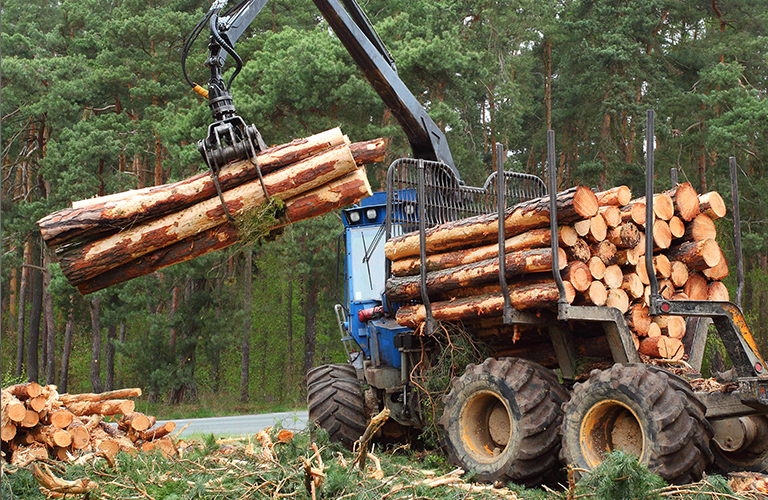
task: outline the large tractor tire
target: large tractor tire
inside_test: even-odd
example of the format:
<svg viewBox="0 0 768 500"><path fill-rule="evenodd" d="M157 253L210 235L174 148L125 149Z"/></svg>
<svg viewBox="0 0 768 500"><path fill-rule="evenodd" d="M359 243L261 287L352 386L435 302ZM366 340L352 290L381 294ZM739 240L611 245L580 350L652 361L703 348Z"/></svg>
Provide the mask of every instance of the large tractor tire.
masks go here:
<svg viewBox="0 0 768 500"><path fill-rule="evenodd" d="M346 448L351 449L354 443L364 433L366 426L366 418L364 398L359 381L354 367L348 364L334 364L320 366L309 371L307 375L307 398L309 419L327 432L331 441L343 444Z"/></svg>
<svg viewBox="0 0 768 500"><path fill-rule="evenodd" d="M511 481L523 484L540 483L552 469L559 466L558 454L560 447L559 429L562 419L562 403L568 400L568 392L558 381L554 374L536 363L516 358L489 358L479 365L469 365L462 376L452 381L452 391L444 398L445 410L440 422L445 430L445 445L452 461L468 471L473 471L479 481Z"/></svg>
<svg viewBox="0 0 768 500"><path fill-rule="evenodd" d="M714 454L714 463L719 470L725 473L740 471L764 472L768 471L768 417L762 415L734 418L712 423L715 429L715 436L711 444L711 448ZM718 442L721 436L727 436L724 442ZM728 429L729 426L738 426L738 429ZM733 435L735 439L728 438Z"/></svg>
<svg viewBox="0 0 768 500"><path fill-rule="evenodd" d="M563 443L562 450L563 461L575 468L578 477L580 471L590 471L599 465L610 451L620 450L635 456L652 471L671 483L683 484L700 480L704 469L711 463L713 456L708 444L713 434L712 427L704 418L705 407L696 397L683 379L656 367L640 364L617 364L607 371L594 370L587 381L575 386L570 402L564 405L565 416L562 428Z"/></svg>

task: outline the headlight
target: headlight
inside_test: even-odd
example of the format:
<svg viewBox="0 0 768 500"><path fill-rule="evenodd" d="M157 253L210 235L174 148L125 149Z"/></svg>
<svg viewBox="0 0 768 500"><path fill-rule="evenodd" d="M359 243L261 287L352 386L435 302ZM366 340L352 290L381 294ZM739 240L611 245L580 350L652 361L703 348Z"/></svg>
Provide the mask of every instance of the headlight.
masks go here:
<svg viewBox="0 0 768 500"><path fill-rule="evenodd" d="M370 220L375 220L377 216L377 210L375 209L368 209L366 212L366 217Z"/></svg>
<svg viewBox="0 0 768 500"><path fill-rule="evenodd" d="M353 211L348 213L348 218L351 223L356 223L360 221L361 219L361 213L358 211Z"/></svg>

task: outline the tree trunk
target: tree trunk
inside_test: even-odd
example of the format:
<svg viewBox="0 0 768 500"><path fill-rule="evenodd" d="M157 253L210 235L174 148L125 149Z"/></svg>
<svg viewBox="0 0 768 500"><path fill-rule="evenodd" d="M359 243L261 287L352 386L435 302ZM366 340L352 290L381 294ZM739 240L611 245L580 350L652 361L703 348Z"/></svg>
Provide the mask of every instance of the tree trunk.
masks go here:
<svg viewBox="0 0 768 500"><path fill-rule="evenodd" d="M80 293L85 295L112 285L154 272L165 267L190 260L196 257L225 248L239 241L238 231L235 225L227 223L158 250L101 274L78 286ZM285 225L321 215L355 202L364 197L372 195L365 173L361 169L353 173L331 182L324 186L286 201L286 216L272 228L277 229Z"/></svg>
<svg viewBox="0 0 768 500"><path fill-rule="evenodd" d="M98 393L103 392L103 387L100 375L101 347L100 305L100 297L94 297L90 302L90 309L92 332L92 352L89 378L94 392Z"/></svg>
<svg viewBox="0 0 768 500"><path fill-rule="evenodd" d="M244 312L245 318L242 335L242 344L240 378L240 401L244 403L248 401L249 397L250 354L251 342L251 316L252 294L252 255L253 249L248 247L244 250L245 256L245 262L243 274L244 286Z"/></svg>
<svg viewBox="0 0 768 500"><path fill-rule="evenodd" d="M68 393L68 380L69 362L72 345L72 340L74 325L74 316L73 305L74 297L71 296L64 337L64 343L61 361L61 372L59 388L62 393Z"/></svg>
<svg viewBox="0 0 768 500"><path fill-rule="evenodd" d="M46 358L46 384L55 384L55 341L56 327L54 319L54 313L53 300L49 290L51 279L51 272L48 265L51 263L51 256L49 251L45 251L44 264L45 269L43 281L43 285L44 295L43 299L44 303L44 315L47 327Z"/></svg>
<svg viewBox="0 0 768 500"><path fill-rule="evenodd" d="M699 195L700 211L708 216L713 220L719 219L725 216L727 212L727 209L724 201L718 192L715 191L709 192Z"/></svg>
<svg viewBox="0 0 768 500"><path fill-rule="evenodd" d="M286 387L293 387L292 382L293 384L293 280L289 280L288 282L286 310L287 322L287 330L286 334L287 340L287 361L285 369L287 383Z"/></svg>
<svg viewBox="0 0 768 500"><path fill-rule="evenodd" d="M31 268L30 271L32 300L30 308L29 329L27 339L27 375L29 380L39 382L39 358L38 354L42 313L43 291L43 273L38 269ZM34 258L33 263L38 265L41 263ZM33 249L33 253L37 253Z"/></svg>
<svg viewBox="0 0 768 500"><path fill-rule="evenodd" d="M117 324L109 324L107 331L107 342L104 349L104 357L106 365L106 370L104 388L105 391L111 391L114 389L115 371L115 343L117 335Z"/></svg>
<svg viewBox="0 0 768 500"><path fill-rule="evenodd" d="M19 295L18 312L17 347L17 351L15 375L17 378L22 376L25 351L25 320L26 312L27 290L29 286L29 277L30 269L26 267L22 266L21 271L21 279ZM25 242L22 263L25 264L31 263L31 242Z"/></svg>
<svg viewBox="0 0 768 500"><path fill-rule="evenodd" d="M308 371L313 367L316 347L316 338L317 334L316 325L317 302L319 294L319 286L315 281L310 279L305 282L304 313L304 324L305 328L304 339L304 352L303 373L304 377Z"/></svg>

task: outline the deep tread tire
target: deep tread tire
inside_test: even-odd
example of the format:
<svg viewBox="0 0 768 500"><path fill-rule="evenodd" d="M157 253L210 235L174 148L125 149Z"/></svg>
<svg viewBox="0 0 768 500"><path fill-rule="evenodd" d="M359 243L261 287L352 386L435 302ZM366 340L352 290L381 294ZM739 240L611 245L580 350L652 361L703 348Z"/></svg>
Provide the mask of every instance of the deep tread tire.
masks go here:
<svg viewBox="0 0 768 500"><path fill-rule="evenodd" d="M561 405L568 400L569 394L552 372L533 362L515 358L489 358L479 365L469 365L461 377L453 379L451 392L444 398L445 409L440 422L445 430L445 444L450 460L468 471L474 471L476 479L482 481L511 481L523 484L540 483L550 471L559 466L558 453L560 448L559 429L563 416Z"/></svg>
<svg viewBox="0 0 768 500"><path fill-rule="evenodd" d="M351 449L354 443L364 433L366 426L366 420L364 398L359 381L354 367L348 364L334 364L320 366L309 371L307 375L307 397L309 420L314 422L328 433L331 441L338 442Z"/></svg>
<svg viewBox="0 0 768 500"><path fill-rule="evenodd" d="M617 449L628 451L633 447L635 453L648 468L670 483L683 484L700 480L705 469L714 459L708 444L714 432L704 416L706 408L696 397L685 380L657 367L640 364L617 364L608 370L592 372L588 381L575 386L570 402L564 405L565 416L562 427L563 444L561 458L577 470L591 470L599 464L607 452Z"/></svg>

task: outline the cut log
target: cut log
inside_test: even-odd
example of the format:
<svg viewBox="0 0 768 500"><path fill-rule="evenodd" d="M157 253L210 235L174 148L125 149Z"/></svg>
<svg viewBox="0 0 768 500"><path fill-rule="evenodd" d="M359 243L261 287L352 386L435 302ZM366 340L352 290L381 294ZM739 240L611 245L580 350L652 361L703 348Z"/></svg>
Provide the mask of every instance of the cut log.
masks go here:
<svg viewBox="0 0 768 500"><path fill-rule="evenodd" d="M607 234L607 240L614 244L617 249L634 248L640 241L640 232L634 223L625 223L617 227L610 229Z"/></svg>
<svg viewBox="0 0 768 500"><path fill-rule="evenodd" d="M591 256L596 256L600 258L606 266L614 265L618 259L618 253L615 245L609 241L605 240L591 246L590 250Z"/></svg>
<svg viewBox="0 0 768 500"><path fill-rule="evenodd" d="M135 407L134 401L130 400L121 400L109 400L92 402L86 401L72 402L67 405L68 410L74 415L83 416L98 414L103 415L124 415L133 412Z"/></svg>
<svg viewBox="0 0 768 500"><path fill-rule="evenodd" d="M685 353L682 342L678 339L662 336L645 338L640 340L640 346L638 350L639 353L653 358L673 360L678 361L682 359Z"/></svg>
<svg viewBox="0 0 768 500"><path fill-rule="evenodd" d="M672 300L690 300L690 299L687 294L683 291L678 291L673 295Z"/></svg>
<svg viewBox="0 0 768 500"><path fill-rule="evenodd" d="M632 272L623 275L622 283L621 287L628 295L632 300L634 300L642 297L644 290L644 286L636 272Z"/></svg>
<svg viewBox="0 0 768 500"><path fill-rule="evenodd" d="M618 206L600 206L598 213L603 216L604 220L606 224L609 228L616 228L622 224L621 213Z"/></svg>
<svg viewBox="0 0 768 500"><path fill-rule="evenodd" d="M717 264L712 267L703 270L702 273L708 278L712 280L722 280L726 278L729 274L728 264L725 256L721 248L720 253L720 259Z"/></svg>
<svg viewBox="0 0 768 500"><path fill-rule="evenodd" d="M571 226L564 225L558 227L558 238L560 246L564 246L569 247L577 244L578 236L574 228Z"/></svg>
<svg viewBox="0 0 768 500"><path fill-rule="evenodd" d="M700 211L700 205L698 195L696 191L689 182L679 184L675 189L665 192L668 195L674 200L675 213L685 222L691 221Z"/></svg>
<svg viewBox="0 0 768 500"><path fill-rule="evenodd" d="M73 208L59 211L38 221L44 240L50 247L84 237L101 236L123 230L148 219L180 211L204 200L218 196L210 172L203 172L190 178L174 183L84 200L73 203ZM313 136L264 150L257 155L258 164L264 175L324 152L334 147L343 146L345 141L340 129L336 128ZM219 182L223 192L258 178L257 170L250 161L238 161L225 166L220 171ZM364 145L361 150L367 156L368 150Z"/></svg>
<svg viewBox="0 0 768 500"><path fill-rule="evenodd" d="M593 279L600 280L604 277L606 267L605 264L600 257L594 256L587 261L587 265L589 269L591 275Z"/></svg>
<svg viewBox="0 0 768 500"><path fill-rule="evenodd" d="M620 310L622 314L626 313L629 308L629 299L627 293L623 290L619 288L613 288L609 290L608 295L606 302L606 307L613 307Z"/></svg>
<svg viewBox="0 0 768 500"><path fill-rule="evenodd" d="M26 415L26 407L18 399L9 392L5 390L1 390L2 406L2 422L5 423L10 422L19 423L23 421Z"/></svg>
<svg viewBox="0 0 768 500"><path fill-rule="evenodd" d="M674 217L668 221L670 232L672 236L673 240L683 237L685 233L685 224L681 218L677 216Z"/></svg>
<svg viewBox="0 0 768 500"><path fill-rule="evenodd" d="M718 192L711 192L699 195L700 211L708 216L713 220L719 219L725 216L727 212L726 206L722 198Z"/></svg>
<svg viewBox="0 0 768 500"><path fill-rule="evenodd" d="M79 421L74 421L67 429L72 438L72 448L79 450L87 449L90 445L90 433L86 425Z"/></svg>
<svg viewBox="0 0 768 500"><path fill-rule="evenodd" d="M631 199L631 190L626 186L617 186L607 190L595 193L599 206L623 206L628 204Z"/></svg>
<svg viewBox="0 0 768 500"><path fill-rule="evenodd" d="M20 422L20 426L26 428L30 428L34 427L39 423L40 419L38 413L31 409L26 410L25 418Z"/></svg>
<svg viewBox="0 0 768 500"><path fill-rule="evenodd" d="M661 329L658 324L652 322L650 323L647 335L648 338L659 337L663 334L662 333Z"/></svg>
<svg viewBox="0 0 768 500"><path fill-rule="evenodd" d="M709 216L703 213L697 215L693 220L686 225L683 239L691 241L700 241L708 239L715 239L717 235L715 224Z"/></svg>
<svg viewBox="0 0 768 500"><path fill-rule="evenodd" d="M42 421L47 424L58 428L65 429L72 423L74 416L67 408L57 408L44 414Z"/></svg>
<svg viewBox="0 0 768 500"><path fill-rule="evenodd" d="M148 430L142 431L134 431L133 434L139 439L143 441L152 441L166 436L175 430L175 424L172 420L161 425Z"/></svg>
<svg viewBox="0 0 768 500"><path fill-rule="evenodd" d="M622 222L631 222L641 227L645 227L646 209L644 202L635 201L630 204L620 208L621 218L622 216Z"/></svg>
<svg viewBox="0 0 768 500"><path fill-rule="evenodd" d="M40 396L42 392L42 387L36 382L26 382L28 383L16 384L7 387L4 389L21 401Z"/></svg>
<svg viewBox="0 0 768 500"><path fill-rule="evenodd" d="M140 397L143 391L139 388L126 388L100 393L63 394L59 395L58 399L63 405L67 405L71 403L82 402L97 402L115 399L124 399L136 397Z"/></svg>
<svg viewBox="0 0 768 500"><path fill-rule="evenodd" d="M671 274L671 263L667 256L663 254L658 254L653 257L653 262L655 271L657 277L665 279L670 278Z"/></svg>
<svg viewBox="0 0 768 500"><path fill-rule="evenodd" d="M670 220L675 214L675 206L670 196L664 193L654 195L653 201L653 212L656 218L666 221ZM630 205L642 203L644 212L645 210L645 197L630 201ZM645 219L643 219L643 226L645 223Z"/></svg>
<svg viewBox="0 0 768 500"><path fill-rule="evenodd" d="M639 303L635 303L630 305L629 309L625 315L625 318L629 327L634 330L638 336L642 337L647 335L651 322L651 316L650 318L648 307Z"/></svg>
<svg viewBox="0 0 768 500"><path fill-rule="evenodd" d="M590 219L585 219L574 222L573 227L578 236L582 238L586 238L587 234L589 233L590 225Z"/></svg>
<svg viewBox="0 0 768 500"><path fill-rule="evenodd" d="M587 242L596 243L605 240L607 233L607 225L602 215L600 213L589 219L589 229L586 235Z"/></svg>
<svg viewBox="0 0 768 500"><path fill-rule="evenodd" d="M432 313L435 320L456 321L466 318L471 318L487 316L497 316L502 313L504 302L503 296L499 293L472 297L450 301L435 302L431 304ZM559 294L556 283L552 282L519 287L510 287L509 289L512 306L516 309L521 310L551 309L556 308ZM426 311L423 304L400 307L396 314L397 324L411 328L418 328L426 318ZM566 287L567 295L566 299L572 303L575 291L569 283Z"/></svg>
<svg viewBox="0 0 768 500"><path fill-rule="evenodd" d="M460 288L475 286L499 280L499 258L494 258L461 266L428 273L427 278L427 290L430 295L443 293ZM506 274L508 279L516 276L545 271L552 269L552 252L548 247L539 249L525 250L510 253L505 256ZM388 299L399 302L418 299L421 297L421 281L420 276L407 276L403 277L392 277L385 283L385 291ZM566 255L562 248L558 248L561 267L566 267Z"/></svg>
<svg viewBox="0 0 768 500"><path fill-rule="evenodd" d="M357 142L349 144L352 155L356 163L360 166L375 163L379 163L384 161L386 157L387 140L383 138L378 138L367 141Z"/></svg>
<svg viewBox="0 0 768 500"><path fill-rule="evenodd" d="M16 435L17 431L17 427L13 422L9 422L1 425L0 429L0 440L7 442L11 441Z"/></svg>
<svg viewBox="0 0 768 500"><path fill-rule="evenodd" d="M657 316L652 319L652 322L656 324L660 327L662 334L666 335L671 338L682 339L686 332L686 323L684 318L680 316Z"/></svg>
<svg viewBox="0 0 768 500"><path fill-rule="evenodd" d="M616 264L623 266L628 266L632 267L636 266L640 258L637 250L640 246L636 246L635 248L617 250L617 257Z"/></svg>
<svg viewBox="0 0 768 500"><path fill-rule="evenodd" d="M28 408L38 413L42 411L45 407L47 400L46 396L41 395L29 399L25 402Z"/></svg>
<svg viewBox="0 0 768 500"><path fill-rule="evenodd" d="M43 443L52 448L53 446L64 447L68 447L72 442L72 438L70 434L67 430L52 426L38 426L30 431L36 441Z"/></svg>
<svg viewBox="0 0 768 500"><path fill-rule="evenodd" d="M708 295L707 299L711 301L728 301L730 300L728 288L720 281L714 281L709 284L708 289Z"/></svg>
<svg viewBox="0 0 768 500"><path fill-rule="evenodd" d="M713 267L720 261L721 253L720 248L716 241L712 239L697 241L687 241L672 247L668 250L668 255L671 260L679 260L686 264L690 270L694 270L701 271L705 269Z"/></svg>
<svg viewBox="0 0 768 500"><path fill-rule="evenodd" d="M431 253L443 252L447 250L465 247L469 241L476 245L494 241L498 233L498 213L466 218L434 227L426 230L426 252ZM550 219L549 195L521 203L507 210L504 221L506 234L512 236L537 228L548 227ZM556 195L558 215L558 223L567 224L579 219L592 217L597 214L598 204L595 195L589 188L578 187L567 190ZM419 232L414 232L389 239L385 245L385 255L392 261L419 254Z"/></svg>
<svg viewBox="0 0 768 500"><path fill-rule="evenodd" d="M118 422L118 428L126 432L130 430L139 431L146 431L150 426L150 419L142 413L138 412L125 414Z"/></svg>
<svg viewBox="0 0 768 500"><path fill-rule="evenodd" d="M654 247L657 249L666 249L670 247L672 240L672 235L668 224L665 220L657 219L653 225L653 233Z"/></svg>
<svg viewBox="0 0 768 500"><path fill-rule="evenodd" d="M79 293L85 295L128 280L151 273L168 266L187 261L199 256L228 247L239 241L238 230L234 225L228 223L193 236L106 272L78 286ZM296 222L321 215L350 204L372 194L365 172L360 169L353 173L331 182L326 185L286 201L286 214L283 220L277 222L274 229Z"/></svg>
<svg viewBox="0 0 768 500"><path fill-rule="evenodd" d="M592 281L588 289L584 292L577 294L574 303L578 305L586 305L605 306L608 296L608 292L604 284L599 281Z"/></svg>
<svg viewBox="0 0 768 500"><path fill-rule="evenodd" d="M658 281L658 287L659 293L664 299L669 300L674 295L675 291L675 287L669 279L662 279Z"/></svg>
<svg viewBox="0 0 768 500"><path fill-rule="evenodd" d="M45 444L39 443L34 443L27 446L20 446L13 451L11 457L11 464L21 467L25 467L30 463L39 460L45 460L49 458L48 450Z"/></svg>
<svg viewBox="0 0 768 500"><path fill-rule="evenodd" d="M593 277L587 264L580 261L572 261L560 272L563 279L570 282L576 291L581 292L587 290L593 280Z"/></svg>
<svg viewBox="0 0 768 500"><path fill-rule="evenodd" d="M610 289L616 289L620 288L623 282L623 274L621 268L617 265L606 266L603 280L604 284Z"/></svg>
<svg viewBox="0 0 768 500"><path fill-rule="evenodd" d="M684 293L688 296L690 300L708 300L708 287L706 279L700 274L696 273L691 273L684 287Z"/></svg>
<svg viewBox="0 0 768 500"><path fill-rule="evenodd" d="M591 256L591 252L588 244L582 238L578 238L575 244L571 246L565 248L566 254L569 261L577 261L587 262Z"/></svg>
<svg viewBox="0 0 768 500"><path fill-rule="evenodd" d="M426 260L428 272L440 270L472 263L496 257L498 253L498 244L490 244L479 247L436 254L428 255ZM529 231L505 240L505 249L506 253L530 249L549 248L551 244L551 232L549 228L542 228ZM393 276L404 276L420 274L420 257L408 257L392 263L391 268ZM571 235L566 230L566 238L576 240L575 231L571 230ZM562 230L558 233L563 234Z"/></svg>
<svg viewBox="0 0 768 500"><path fill-rule="evenodd" d="M228 222L227 215L219 198L215 197L203 201L185 209L155 219L96 241L82 245L65 245L56 249L57 257L63 273L72 285L76 286L109 270L153 252ZM265 189L274 197L287 199L323 185L358 168L347 146L340 146L264 176ZM243 215L264 203L265 197L261 183L256 179L223 192L225 204L233 218Z"/></svg>
<svg viewBox="0 0 768 500"><path fill-rule="evenodd" d="M673 284L676 288L680 288L684 286L688 279L689 273L688 268L683 262L675 260L671 262L670 267L670 275L669 277Z"/></svg>

